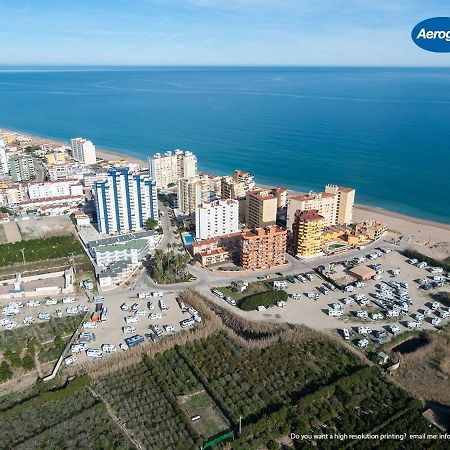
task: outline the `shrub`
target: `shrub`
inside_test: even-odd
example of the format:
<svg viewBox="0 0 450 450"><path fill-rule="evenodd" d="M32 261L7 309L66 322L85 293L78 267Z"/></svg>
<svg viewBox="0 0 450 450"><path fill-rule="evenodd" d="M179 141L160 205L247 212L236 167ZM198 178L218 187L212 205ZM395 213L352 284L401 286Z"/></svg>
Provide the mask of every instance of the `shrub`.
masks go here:
<svg viewBox="0 0 450 450"><path fill-rule="evenodd" d="M274 305L278 301L285 301L288 299L288 295L285 291L281 290L272 290L258 293L245 297L240 301L238 305L240 309L247 311L254 310L259 306L264 306L266 307Z"/></svg>

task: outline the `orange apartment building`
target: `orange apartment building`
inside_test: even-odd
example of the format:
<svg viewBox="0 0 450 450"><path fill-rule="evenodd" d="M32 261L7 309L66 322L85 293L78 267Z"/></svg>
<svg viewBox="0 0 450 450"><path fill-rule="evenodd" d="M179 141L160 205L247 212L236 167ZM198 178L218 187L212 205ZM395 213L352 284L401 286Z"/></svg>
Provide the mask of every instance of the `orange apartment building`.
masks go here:
<svg viewBox="0 0 450 450"><path fill-rule="evenodd" d="M239 253L240 264L244 270L251 270L264 269L279 265L285 264L286 260L285 258L287 238L287 230L278 226L271 226L271 227L251 229L243 232L241 236L240 245L240 255Z"/></svg>

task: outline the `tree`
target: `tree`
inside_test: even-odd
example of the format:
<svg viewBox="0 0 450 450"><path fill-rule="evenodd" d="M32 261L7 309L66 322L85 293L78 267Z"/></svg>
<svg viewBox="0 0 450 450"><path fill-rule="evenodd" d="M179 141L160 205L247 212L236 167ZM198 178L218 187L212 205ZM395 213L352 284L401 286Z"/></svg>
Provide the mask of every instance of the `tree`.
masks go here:
<svg viewBox="0 0 450 450"><path fill-rule="evenodd" d="M158 225L158 221L156 219L148 218L145 223L145 225L148 230L152 230L156 228Z"/></svg>
<svg viewBox="0 0 450 450"><path fill-rule="evenodd" d="M28 370L32 370L35 366L35 364L33 358L30 354L26 354L22 360L22 365L24 369Z"/></svg>
<svg viewBox="0 0 450 450"><path fill-rule="evenodd" d="M279 450L280 448L280 446L278 442L272 439L267 442L267 449L270 450Z"/></svg>
<svg viewBox="0 0 450 450"><path fill-rule="evenodd" d="M0 380L1 382L5 381L9 379L13 376L13 373L9 365L6 361L3 361L0 365Z"/></svg>

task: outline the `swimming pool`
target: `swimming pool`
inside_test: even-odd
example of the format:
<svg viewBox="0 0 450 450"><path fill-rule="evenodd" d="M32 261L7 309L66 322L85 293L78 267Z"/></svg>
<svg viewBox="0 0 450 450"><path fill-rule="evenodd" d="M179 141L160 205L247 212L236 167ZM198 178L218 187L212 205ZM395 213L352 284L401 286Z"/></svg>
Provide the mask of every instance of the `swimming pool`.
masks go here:
<svg viewBox="0 0 450 450"><path fill-rule="evenodd" d="M194 243L195 242L195 238L191 235L190 234L186 234L182 236L186 245L190 245Z"/></svg>

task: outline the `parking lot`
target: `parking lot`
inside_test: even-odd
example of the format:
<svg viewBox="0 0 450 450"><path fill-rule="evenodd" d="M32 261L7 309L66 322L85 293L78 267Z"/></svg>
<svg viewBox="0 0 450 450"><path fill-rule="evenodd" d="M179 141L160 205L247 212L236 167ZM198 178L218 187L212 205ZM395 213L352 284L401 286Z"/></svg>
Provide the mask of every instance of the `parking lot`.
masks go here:
<svg viewBox="0 0 450 450"><path fill-rule="evenodd" d="M87 296L68 296L63 297L59 296L43 298L33 297L8 301L3 300L0 305L2 311L2 315L0 319L0 330L13 330L18 327L29 325L35 323L42 323L51 319L49 318L63 317L87 312L92 306L88 301Z"/></svg>
<svg viewBox="0 0 450 450"><path fill-rule="evenodd" d="M335 333L344 338L344 329L348 329L348 338L355 342L366 338L378 343L389 339L394 335L413 329L434 329L449 322L448 308L435 300L429 295L439 291L439 287L426 290L420 287L420 283L431 283L435 277L443 277L441 288L448 284L448 276L441 274L431 273L429 268L421 268L414 265L396 250L372 259L361 260L360 265L377 267L379 275L372 279L358 283L352 282L353 291L346 292L337 288L331 289L331 284L312 270L298 274L282 283L280 287L288 293L289 299L283 307L274 306L260 311L253 311L242 313L252 319L267 320L281 322L302 323L312 328ZM392 292L393 301L389 299L381 303L377 297L389 290ZM338 263L333 266L324 268L327 276L337 271ZM390 281L399 283L399 289L389 286ZM399 303L406 303L408 310L401 311ZM398 292L402 292L404 300L400 301ZM400 286L401 281L407 288ZM307 274L314 280L307 279ZM340 274L334 273L337 278Z"/></svg>
<svg viewBox="0 0 450 450"><path fill-rule="evenodd" d="M181 330L181 322L188 320L186 328L194 326L196 322L201 320L194 310L190 309L177 301L177 292L160 292L160 296L155 292L146 292L148 298L138 298L137 293L131 293L127 291L122 291L122 296L114 298L114 300L106 299L102 301L103 308L106 308L105 321L99 320L95 323L91 321L83 330L86 335L86 339L80 338L76 340L74 349L80 349L80 352L74 353L76 357L75 363L82 362L95 357L107 357L117 352L127 350L135 341L137 345L143 341L139 338L129 345L125 345L126 339L138 336L146 340L155 340L164 335L175 333ZM88 340L88 333L93 333L94 339ZM99 350L99 352L89 352L89 350ZM81 347L77 344L85 342Z"/></svg>

